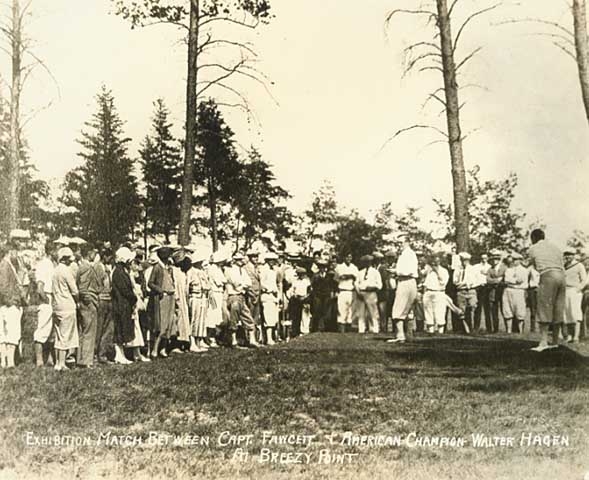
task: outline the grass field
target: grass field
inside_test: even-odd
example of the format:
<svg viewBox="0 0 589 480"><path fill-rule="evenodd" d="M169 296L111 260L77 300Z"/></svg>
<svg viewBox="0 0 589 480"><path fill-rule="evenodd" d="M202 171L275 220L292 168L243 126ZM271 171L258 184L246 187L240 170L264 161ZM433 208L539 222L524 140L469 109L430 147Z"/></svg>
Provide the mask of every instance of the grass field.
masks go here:
<svg viewBox="0 0 589 480"><path fill-rule="evenodd" d="M587 358L565 348L539 354L528 351L533 343L523 338L487 337L419 337L404 345L388 345L381 336L314 334L271 349L251 350L217 350L202 354L183 354L152 363L63 372L21 366L15 370L0 372L0 478L229 478L432 479L582 479L589 466L589 365ZM344 434L398 436L402 441L400 446L352 446L339 444ZM263 433L317 435L311 445L263 445ZM90 439L87 446L27 445L26 432L32 432L28 443L58 434ZM569 445L520 446L521 435L529 433L566 436ZM514 447L474 448L471 435L477 433L514 438ZM437 447L415 446L414 437L452 436L466 439L463 447ZM230 438L222 432L252 436L249 445L241 445L250 455L240 460L234 456L237 446L219 446L217 440ZM153 445L154 435L175 434L184 441L196 443L196 436L209 438L210 445ZM309 458L309 464L260 463L262 447L291 460ZM118 444L97 445L98 438L107 434L129 436ZM358 455L338 458L352 463L325 464L326 452ZM140 437L142 443L133 447L134 438Z"/></svg>

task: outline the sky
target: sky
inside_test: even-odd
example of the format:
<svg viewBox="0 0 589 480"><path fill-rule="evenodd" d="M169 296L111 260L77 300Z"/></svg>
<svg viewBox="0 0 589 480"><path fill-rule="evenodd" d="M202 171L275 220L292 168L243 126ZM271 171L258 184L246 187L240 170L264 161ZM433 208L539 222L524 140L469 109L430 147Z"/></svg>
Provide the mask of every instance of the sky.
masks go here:
<svg viewBox="0 0 589 480"><path fill-rule="evenodd" d="M237 108L224 111L243 151L253 144L273 166L279 183L292 194L291 207L298 212L309 204L313 193L326 178L334 185L341 205L369 215L389 200L399 211L408 206L421 207L424 220L432 218L432 196L450 200L452 188L448 147L442 143L430 144L439 139L433 131L415 130L387 141L397 131L412 124L431 124L444 129L444 118L434 101L422 109L426 95L442 84L439 72L431 71L403 76L403 49L415 41L430 41L434 27L416 16L395 16L387 29L384 20L393 7L415 7L415 0L296 0L271 0L274 17L268 24L246 34L237 28L222 31L228 38L252 42L258 55L256 67L267 76L270 94L258 84L244 79L231 83L247 97L254 113L253 121ZM551 30L534 24L502 24L507 19L533 17L548 19L572 28L572 20L565 1L537 0L523 5L509 4L473 21L464 33L456 55L461 58L480 45L484 49L464 67L460 85L477 85L461 90L463 132L471 132L464 145L466 169L480 165L482 178L499 179L514 171L519 177L516 206L526 212L529 223L541 219L548 227L548 235L562 244L575 228L589 232L589 210L587 206L589 127L582 107L578 78L573 61L551 44L551 39L533 34ZM110 0L33 0L27 26L34 50L51 72L38 68L25 89L23 111L36 112L26 126L25 135L41 177L56 182L79 163L77 138L95 110L95 96L103 84L112 90L131 143L130 154L135 158L142 139L149 131L154 99L162 97L171 110L177 136L182 136L185 97L185 48L178 30L165 24L132 30L125 20L112 14ZM460 0L455 22L492 3L484 0ZM10 77L6 58L2 64L3 79ZM227 53L218 51L210 60L221 61ZM232 100L217 90L219 101Z"/></svg>

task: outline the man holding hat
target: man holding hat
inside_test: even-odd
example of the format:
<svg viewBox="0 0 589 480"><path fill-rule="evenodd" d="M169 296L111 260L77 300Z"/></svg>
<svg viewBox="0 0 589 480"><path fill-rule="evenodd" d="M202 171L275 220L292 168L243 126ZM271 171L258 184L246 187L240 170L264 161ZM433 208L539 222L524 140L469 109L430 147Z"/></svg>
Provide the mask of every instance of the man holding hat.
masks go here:
<svg viewBox="0 0 589 480"><path fill-rule="evenodd" d="M411 247L410 241L407 234L402 233L397 236L397 239L402 242L401 252L397 261L395 270L396 274L397 288L395 294L395 298L392 310L392 318L396 325L397 333L397 337L387 341L390 343L405 343L406 339L406 329L409 314L412 310L417 297L418 261L417 255Z"/></svg>
<svg viewBox="0 0 589 480"><path fill-rule="evenodd" d="M479 284L480 280L478 271L471 263L471 256L467 251L459 253L461 264L454 272L454 281L457 291L457 306L462 312L461 319L465 333L470 333L473 328L473 315L477 305L477 297L476 288Z"/></svg>
<svg viewBox="0 0 589 480"><path fill-rule="evenodd" d="M225 269L225 276L227 280L227 285L229 317L229 330L231 333L231 345L236 345L236 334L238 326L242 326L244 328L249 345L253 347L260 347L255 337L255 323L246 302L246 297L251 286L251 280L245 268L245 256L238 252L233 257L233 265Z"/></svg>
<svg viewBox="0 0 589 480"><path fill-rule="evenodd" d="M505 260L507 267L505 271L504 278L505 289L503 294L502 305L502 309L507 333L512 333L515 329L519 333L523 333L523 326L527 310L525 300L525 293L528 287L528 280L529 274L527 269L521 265L522 255L516 252L507 256ZM514 318L517 323L513 324Z"/></svg>
<svg viewBox="0 0 589 480"><path fill-rule="evenodd" d="M366 255L361 258L361 263L365 266L359 273L356 283L357 288L359 292L359 303L358 316L359 320L358 327L358 332L363 334L367 330L372 333L379 333L378 291L382 290L382 279L379 271L375 268L373 255Z"/></svg>
<svg viewBox="0 0 589 480"><path fill-rule="evenodd" d="M79 347L79 337L78 333L76 312L78 297L78 289L72 269L69 267L75 258L72 250L68 247L59 248L57 255L59 263L54 272L52 280L54 324L56 358L55 370L68 370L66 363L66 358L68 351Z"/></svg>
<svg viewBox="0 0 589 480"><path fill-rule="evenodd" d="M583 290L587 283L587 273L583 264L576 259L576 253L575 249L569 247L564 250L564 260L566 283L566 294L565 323L567 327L566 338L568 342L578 342L580 337L581 323L583 319L582 305L583 295Z"/></svg>

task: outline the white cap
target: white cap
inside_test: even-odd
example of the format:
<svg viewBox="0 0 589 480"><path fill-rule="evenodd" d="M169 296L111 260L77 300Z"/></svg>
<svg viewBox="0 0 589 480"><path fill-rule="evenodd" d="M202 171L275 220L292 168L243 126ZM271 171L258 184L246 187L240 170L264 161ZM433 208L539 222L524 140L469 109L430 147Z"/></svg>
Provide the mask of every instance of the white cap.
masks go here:
<svg viewBox="0 0 589 480"><path fill-rule="evenodd" d="M216 264L225 262L229 258L225 252L221 251L218 251L213 253L211 258L211 262Z"/></svg>
<svg viewBox="0 0 589 480"><path fill-rule="evenodd" d="M63 259L64 258L68 258L73 259L74 257L73 251L68 247L63 247L58 250L57 255L59 260Z"/></svg>
<svg viewBox="0 0 589 480"><path fill-rule="evenodd" d="M472 258L470 254L467 252L460 252L459 255L459 257L463 259L470 260Z"/></svg>
<svg viewBox="0 0 589 480"><path fill-rule="evenodd" d="M120 247L115 253L115 262L118 263L127 263L132 261L135 257L135 255L129 248L125 247Z"/></svg>

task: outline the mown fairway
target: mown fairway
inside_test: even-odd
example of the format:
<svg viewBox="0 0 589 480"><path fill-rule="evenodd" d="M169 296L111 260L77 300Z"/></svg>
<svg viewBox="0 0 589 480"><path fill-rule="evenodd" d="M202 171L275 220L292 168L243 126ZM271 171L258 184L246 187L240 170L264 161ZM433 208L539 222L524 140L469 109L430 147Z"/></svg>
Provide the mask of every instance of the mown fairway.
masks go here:
<svg viewBox="0 0 589 480"><path fill-rule="evenodd" d="M402 346L384 343L385 336L315 334L281 346L260 350L219 350L201 354L183 354L149 364L103 366L91 371L79 370L61 373L22 366L12 371L1 371L0 478L114 478L238 478L463 479L581 479L589 467L589 364L586 358L564 348L539 354L527 350L534 344L524 338L486 337L420 337ZM333 434L337 444L346 430L358 435L397 435L404 439L414 431L419 436L453 436L467 439L465 447L416 447L412 446L354 447L329 444L327 436ZM312 445L265 446L278 453L301 452L309 455L310 464L260 463L263 433L317 435ZM26 445L27 430L37 437L61 435L88 437L94 442L102 434L142 437L142 446L95 445L62 447ZM210 446L149 445L149 432L208 437ZM233 434L254 435L248 447L249 456L243 463L232 458L236 447L217 445L218 437L227 430ZM529 433L568 436L569 446L519 446L521 435ZM474 448L471 439L473 433L516 438L514 447ZM330 465L318 463L321 449L335 453L357 453L349 464Z"/></svg>

